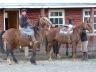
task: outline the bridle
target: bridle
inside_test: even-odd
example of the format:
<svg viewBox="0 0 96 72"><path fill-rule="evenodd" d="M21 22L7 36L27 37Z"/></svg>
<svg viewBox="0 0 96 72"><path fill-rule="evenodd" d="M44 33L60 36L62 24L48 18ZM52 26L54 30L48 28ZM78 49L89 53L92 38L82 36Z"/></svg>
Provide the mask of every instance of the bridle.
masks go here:
<svg viewBox="0 0 96 72"><path fill-rule="evenodd" d="M90 23L86 23L84 26L84 28L89 28L90 29L88 25ZM81 29L77 28L77 30L81 31ZM83 26L83 23L82 24Z"/></svg>
<svg viewBox="0 0 96 72"><path fill-rule="evenodd" d="M46 27L46 28L41 28L41 27L38 27L39 29L46 29L48 24L50 24L50 22L48 20L44 19L44 17L42 17L40 18L39 24L43 25L42 21L46 24L44 27ZM41 20L42 20L42 21Z"/></svg>
<svg viewBox="0 0 96 72"><path fill-rule="evenodd" d="M80 28L75 28L77 29L76 31L75 29L77 36L78 40L79 38L78 32L77 30L82 31L81 30L81 28L79 29ZM84 28L89 28L90 29L88 25L90 23L86 23L84 26ZM83 26L83 23L82 24Z"/></svg>

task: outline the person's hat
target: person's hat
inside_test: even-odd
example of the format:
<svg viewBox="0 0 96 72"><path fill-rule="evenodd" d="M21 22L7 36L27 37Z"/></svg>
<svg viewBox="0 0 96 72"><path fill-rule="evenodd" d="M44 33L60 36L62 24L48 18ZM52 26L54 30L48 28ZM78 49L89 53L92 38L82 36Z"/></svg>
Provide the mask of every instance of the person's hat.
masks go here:
<svg viewBox="0 0 96 72"><path fill-rule="evenodd" d="M27 12L27 10L26 9L22 9L21 12L25 12L23 11Z"/></svg>

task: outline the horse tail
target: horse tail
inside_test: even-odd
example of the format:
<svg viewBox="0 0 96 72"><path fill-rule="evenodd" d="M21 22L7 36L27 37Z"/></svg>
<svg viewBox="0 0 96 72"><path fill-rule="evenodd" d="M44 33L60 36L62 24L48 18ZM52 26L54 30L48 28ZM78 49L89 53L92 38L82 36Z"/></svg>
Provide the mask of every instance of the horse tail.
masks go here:
<svg viewBox="0 0 96 72"><path fill-rule="evenodd" d="M45 51L47 52L48 41L46 35L45 36Z"/></svg>
<svg viewBox="0 0 96 72"><path fill-rule="evenodd" d="M4 48L3 47L3 42L2 38L5 31L1 31L0 34L0 52L4 54L5 52Z"/></svg>

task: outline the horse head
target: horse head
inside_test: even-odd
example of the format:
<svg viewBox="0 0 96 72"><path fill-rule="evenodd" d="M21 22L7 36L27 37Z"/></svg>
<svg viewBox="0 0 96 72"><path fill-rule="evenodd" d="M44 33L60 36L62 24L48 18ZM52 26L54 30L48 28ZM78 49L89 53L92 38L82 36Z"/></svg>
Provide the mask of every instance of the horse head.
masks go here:
<svg viewBox="0 0 96 72"><path fill-rule="evenodd" d="M52 22L45 16L40 16L40 21L42 25L42 26L47 27L51 26L52 24Z"/></svg>
<svg viewBox="0 0 96 72"><path fill-rule="evenodd" d="M88 20L87 19L84 23L83 21L83 25L84 29L90 31L88 32L92 32L92 28Z"/></svg>

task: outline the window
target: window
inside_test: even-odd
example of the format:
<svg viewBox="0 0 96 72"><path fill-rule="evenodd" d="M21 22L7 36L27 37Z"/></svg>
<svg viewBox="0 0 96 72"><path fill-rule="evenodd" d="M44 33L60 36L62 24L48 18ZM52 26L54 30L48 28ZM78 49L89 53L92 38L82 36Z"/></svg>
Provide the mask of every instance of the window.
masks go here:
<svg viewBox="0 0 96 72"><path fill-rule="evenodd" d="M83 21L88 20L86 19L90 20L90 9L84 9L83 12ZM96 31L96 10L94 10L94 28Z"/></svg>
<svg viewBox="0 0 96 72"><path fill-rule="evenodd" d="M56 24L57 25L64 25L64 21L65 23L64 18L64 10L49 10L49 17L50 21Z"/></svg>

